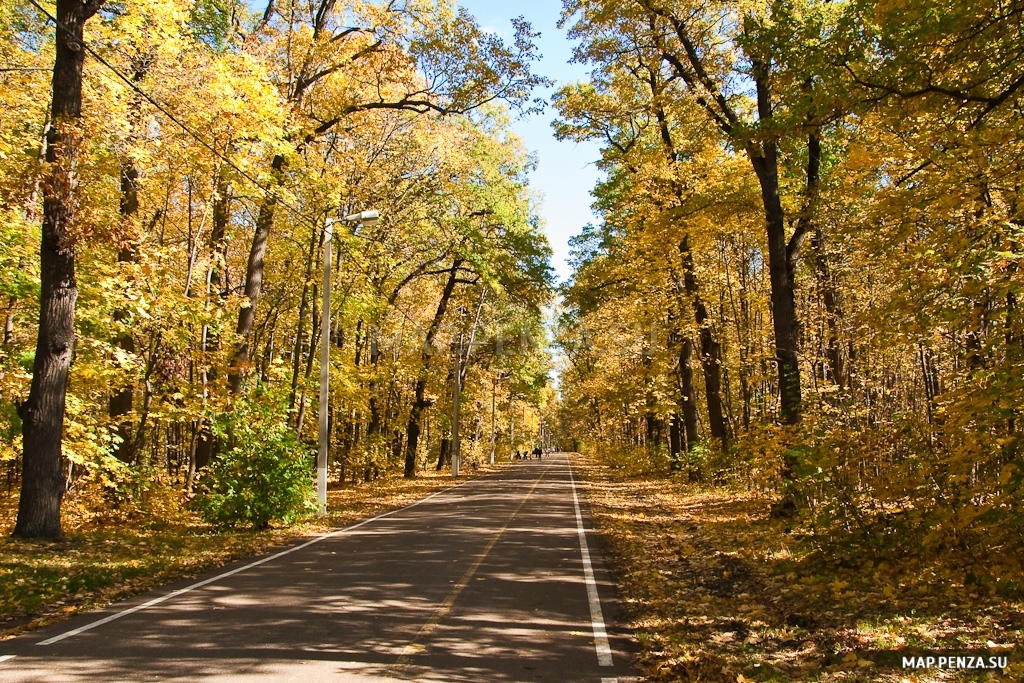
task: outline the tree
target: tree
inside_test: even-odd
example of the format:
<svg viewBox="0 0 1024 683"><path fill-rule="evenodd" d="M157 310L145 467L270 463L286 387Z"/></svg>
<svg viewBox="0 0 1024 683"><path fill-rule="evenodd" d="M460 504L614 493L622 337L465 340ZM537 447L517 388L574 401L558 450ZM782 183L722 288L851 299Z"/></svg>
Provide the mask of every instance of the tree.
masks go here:
<svg viewBox="0 0 1024 683"><path fill-rule="evenodd" d="M31 387L28 397L17 409L23 423L23 480L15 535L27 538L56 538L61 535L60 506L65 484L62 470L61 449L68 375L75 339L74 321L77 284L75 279L76 207L78 196L76 165L83 140L81 131L83 67L85 59L84 25L103 5L105 0L58 0L56 10L56 47L52 81L51 126L47 136L46 161L48 167L43 186L44 202L40 259L40 313Z"/></svg>
<svg viewBox="0 0 1024 683"><path fill-rule="evenodd" d="M578 58L612 69L634 46L656 55L666 70L665 97L686 97L703 112L710 129L724 136L732 148L746 156L759 184L766 232L782 422L790 424L798 423L801 412L801 372L798 359L799 329L796 305L795 263L812 224L818 183L816 147L822 125L836 116L835 104L818 94L817 81L830 71L820 48L821 38L834 32L834 12L813 2L797 7L781 1L754 6L667 5L657 0L639 0L623 5L586 1L567 3L564 21L576 18L570 34L586 41L577 51ZM786 164L794 136L808 141L807 172L802 193L804 199L797 227L787 235Z"/></svg>
<svg viewBox="0 0 1024 683"><path fill-rule="evenodd" d="M633 63L607 69L603 77L590 85L566 87L555 99L566 120L555 123L558 135L575 139L603 139L610 143L604 151L604 164L613 174L626 173L630 179L618 179L614 186L632 188L624 193L598 193L601 198L600 207L610 211L617 204L653 207L647 211L635 210L634 217L654 212L650 219L626 219L645 234L633 238L652 245L666 239L677 246L664 263L667 315L673 328L669 342L676 356L676 371L679 393L679 410L670 417L671 429L670 448L675 459L684 443L689 450L698 446L696 403L689 364L694 350L688 327L680 322L691 315L699 340L699 358L704 377L707 413L711 436L724 448L729 438L723 410L720 345L702 296L691 249L693 217L717 201L689 186L693 175L708 179L712 165L694 164L701 148L710 145L719 159L728 152L718 148L714 137L708 142L700 132L700 115L672 100L670 85L658 65L658 55L634 45L629 58Z"/></svg>
<svg viewBox="0 0 1024 683"><path fill-rule="evenodd" d="M51 490L76 496L99 488L122 507L145 508L152 487L173 487L181 497L192 494L222 445L213 427L259 404L279 408L298 442L311 440L307 412L319 337L317 268L324 220L341 206L380 208L384 220L360 232L340 231L332 329L332 477L374 476L436 452L445 433L437 401L449 370L434 357L425 363L416 336L429 328L451 264L460 258L457 281L436 332L437 346L445 349L481 290L488 290L478 330L516 336L521 328L539 332L540 309L550 295L549 253L525 184L528 156L507 129L509 109L530 107L532 36L526 23L517 23L515 44L507 45L443 2L384 8L358 3L277 3L256 16L234 0L146 0L104 6L80 44L97 57L84 67L111 77L83 79L79 145L61 153L81 178L70 235L77 288L73 364L66 368L63 433L47 431L60 450L51 462ZM22 328L39 292L25 265L31 261L43 215L35 198L50 186L36 156L46 119L46 83L36 70L48 59L54 41L36 9L4 6L0 14L0 53L18 69L0 72L0 211L0 271L8 325L0 355L0 434L21 431L15 403L48 374L29 375L33 354ZM478 379L501 363L475 345L465 362L467 414L491 387ZM419 441L410 450L407 429L419 378L424 382ZM543 354L532 348L523 364L524 387L546 374ZM258 447L250 431L235 430L232 445L243 463ZM13 441L0 450L5 461L21 453Z"/></svg>
<svg viewBox="0 0 1024 683"><path fill-rule="evenodd" d="M290 110L304 114L291 121L285 142L300 154L304 147L361 111L394 110L451 115L464 114L498 98L520 108L528 102L532 88L545 82L530 72L530 63L536 56L529 23L517 21L514 45L509 49L494 35L484 34L465 10L453 13L448 5L415 7L395 6L346 16L338 11L335 0L321 0L304 18L293 2L285 9L269 2L260 30L275 30L274 17L280 18L282 24L271 42L286 41L280 48L290 53L279 79ZM239 311L236 334L239 339L228 382L233 394L240 392L243 370L248 361L255 312L262 289L264 257L279 201L278 190L285 178L289 155L282 151L273 155L270 178L272 186L261 205L246 269L245 293L250 303ZM389 79L391 87L384 89L371 85ZM305 103L312 99L318 103L306 111Z"/></svg>

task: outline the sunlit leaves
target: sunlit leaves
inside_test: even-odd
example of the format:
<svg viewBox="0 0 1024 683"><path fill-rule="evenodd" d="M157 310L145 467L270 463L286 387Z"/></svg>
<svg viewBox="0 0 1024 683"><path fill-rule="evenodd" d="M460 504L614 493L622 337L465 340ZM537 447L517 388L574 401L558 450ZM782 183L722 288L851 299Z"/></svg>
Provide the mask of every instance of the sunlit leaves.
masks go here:
<svg viewBox="0 0 1024 683"><path fill-rule="evenodd" d="M408 411L410 383L426 371L434 396L446 395L447 352L433 354L428 368L421 368L422 332L439 293L440 274L454 257L462 260L456 310L440 331L437 352L476 324L481 342L468 354L473 400L491 391L491 377L514 374L522 398L536 399L547 372L546 355L518 339L541 336L541 309L550 296L549 253L526 181L531 161L508 127L508 109L532 108L531 90L545 81L530 70L537 56L530 25L517 20L512 42L504 42L446 3L278 2L264 18L234 0L199 0L193 3L156 1L137 3L110 2L86 30L85 114L76 240L80 297L65 443L70 485L98 485L119 495L133 486L123 475L173 484L188 496L211 417L256 400L284 407L283 419L300 439L313 439L319 333L319 273L324 220L371 207L384 217L374 228L337 227L330 395L339 418L332 436L332 475L348 478L364 460L385 470L400 453L392 442ZM0 136L0 183L5 231L0 237L1 308L10 327L0 351L4 433L13 439L20 425L13 408L27 387L37 285L31 274L38 247L39 175L53 31L32 10L0 7L2 124ZM248 308L254 315L241 397L226 391L239 313ZM258 271L247 268L253 230L261 214L269 224L269 247ZM111 419L110 394L126 386L133 390L132 412ZM132 424L132 459L126 463L111 459L126 420ZM374 419L377 432L366 449L345 434L363 434ZM261 278L262 297L245 297L246 280Z"/></svg>

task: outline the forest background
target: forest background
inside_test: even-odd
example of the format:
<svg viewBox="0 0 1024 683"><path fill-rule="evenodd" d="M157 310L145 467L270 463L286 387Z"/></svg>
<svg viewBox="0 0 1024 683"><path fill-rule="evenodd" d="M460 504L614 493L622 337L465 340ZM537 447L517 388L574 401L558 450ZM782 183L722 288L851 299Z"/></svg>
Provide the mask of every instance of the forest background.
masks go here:
<svg viewBox="0 0 1024 683"><path fill-rule="evenodd" d="M565 362L560 375L560 439L617 469L592 490L613 554L621 558L651 676L677 680L943 680L945 674L872 669L889 649L1006 648L1021 653L1020 598L1024 533L1020 416L1024 385L1021 315L1023 5L1017 2L918 1L736 2L566 0L563 22L592 78L558 91L556 132L564 139L598 141L607 178L594 188L596 221L574 240L574 267L555 341Z"/></svg>
<svg viewBox="0 0 1024 683"><path fill-rule="evenodd" d="M534 37L525 21L505 43L447 3L270 2L261 13L232 0L1 4L0 279L6 314L0 361L0 421L8 500L21 488L18 535L59 537L62 500L76 500L75 526L131 515L169 518L199 513L216 523L288 520L308 503L318 369L318 268L327 218L373 208L383 217L376 225L338 225L331 345L331 474L340 483L444 467L451 450L452 386L458 386L470 457L488 458L492 423L499 458L533 443L542 420L557 427L555 440L627 472L746 492L810 548L861 568L881 557L947 587L1017 604L1024 553L1020 412L1023 385L1020 313L1022 14L1018 2L690 2L567 0L563 19L592 78L558 90L556 132L562 139L599 142L605 179L594 189L596 220L574 242L573 276L564 286L555 343L560 359L559 394L550 387L541 312L554 293L547 246L528 187L529 155L510 131L510 116L537 106ZM270 511L235 493L255 472L271 472L295 494ZM59 108L53 62L81 65L82 105ZM62 441L38 420L64 425ZM52 14L73 31L53 33Z"/></svg>
<svg viewBox="0 0 1024 683"><path fill-rule="evenodd" d="M378 224L337 224L331 329L331 474L338 482L375 479L396 463L411 477L431 459L440 470L449 456L453 372L459 368L471 458L490 454L489 427L501 432L500 455L531 442L548 369L541 341L541 307L551 295L550 255L527 183L530 158L508 127L510 114L535 107L530 90L546 81L530 72L535 50L529 25L518 21L510 45L481 30L467 13L437 3L342 4L328 0L311 6L271 2L258 14L239 2L72 3L4 5L4 244L3 448L8 492L22 479L18 535L59 537L59 506L63 493L100 488L112 506L142 507L165 486L191 497L199 474L212 463L198 506L211 519L257 523L292 514L227 502L251 469L261 470L294 493L292 509L309 502L302 469L316 440L320 264L327 220L372 208L382 215ZM80 111L56 114L61 47L66 32L71 54L82 57ZM48 278L50 253L65 271ZM46 382L50 367L67 378ZM35 274L43 244L42 280Z"/></svg>
<svg viewBox="0 0 1024 683"><path fill-rule="evenodd" d="M1001 590L1017 586L1024 514L1021 492L1022 323L1018 311L1021 247L1021 10L1020 5L911 2L719 4L579 1L565 4L578 59L593 66L591 81L563 88L556 98L559 136L601 141L607 179L594 190L601 220L575 239L575 275L567 287L558 344L567 362L561 376L563 433L587 452L616 452L627 462L680 471L695 482L734 482L778 496L777 517L807 511L833 534L860 534L873 543L898 545L908 552L957 552L979 560L976 581Z"/></svg>

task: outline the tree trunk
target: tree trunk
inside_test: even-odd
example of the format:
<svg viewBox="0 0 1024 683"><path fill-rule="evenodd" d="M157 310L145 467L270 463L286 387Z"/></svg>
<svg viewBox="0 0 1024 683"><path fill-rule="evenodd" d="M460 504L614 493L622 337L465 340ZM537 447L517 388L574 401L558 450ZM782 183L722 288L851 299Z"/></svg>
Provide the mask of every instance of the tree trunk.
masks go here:
<svg viewBox="0 0 1024 683"><path fill-rule="evenodd" d="M781 202L778 169L778 149L775 141L767 140L758 145L749 144L746 151L759 182L765 214L768 250L770 291L782 420L786 424L797 424L801 416L801 392L798 356L799 327L796 310L791 250L785 236L785 214ZM758 117L761 123L766 124L774 118L769 81L769 63L754 62L754 76L756 84ZM813 150L809 150L812 163L816 163ZM814 190L809 184L808 191Z"/></svg>
<svg viewBox="0 0 1024 683"><path fill-rule="evenodd" d="M121 182L120 213L126 234L122 235L122 243L118 255L118 264L127 265L133 264L137 257L135 246L136 234L131 224L136 220L139 208L138 191L138 171L130 157L124 163L121 170ZM123 462L134 463L135 455L133 425L127 417L131 413L134 403L134 382L130 382L113 394L109 401L109 417L114 425L115 435L121 440L114 446L114 455ZM113 340L114 346L130 354L135 354L135 343L130 328L126 328ZM116 323L124 323L131 317L125 309L119 309L112 314Z"/></svg>
<svg viewBox="0 0 1024 683"><path fill-rule="evenodd" d="M450 465L451 457L450 459L451 451L451 440L446 437L441 437L440 444L439 459L436 467L436 471L442 471L445 467Z"/></svg>
<svg viewBox="0 0 1024 683"><path fill-rule="evenodd" d="M217 180L216 194L213 205L211 232L207 246L211 261L208 281L207 298L217 297L218 305L223 301L226 295L225 289L227 260L226 234L231 215L231 197L232 191L227 164L221 167ZM213 432L210 420L204 417L199 423L195 449L195 466L200 469L205 467L214 460L219 449L219 439ZM204 331L203 347L206 381L207 386L216 380L218 373L216 365L209 363L209 353L220 350L220 337L208 327Z"/></svg>
<svg viewBox="0 0 1024 683"><path fill-rule="evenodd" d="M681 430L681 423L682 419L679 413L675 412L670 416L669 427L669 437L670 467L671 471L677 471L681 468L682 456L684 449L683 436Z"/></svg>
<svg viewBox="0 0 1024 683"><path fill-rule="evenodd" d="M381 413L378 396L379 384L376 378L377 368L381 355L379 340L379 329L375 326L371 326L369 333L369 363L371 371L371 380L368 387L369 397L369 407L370 417L366 432L368 437L378 434L381 430Z"/></svg>
<svg viewBox="0 0 1024 683"><path fill-rule="evenodd" d="M236 395L241 392L242 380L250 359L250 343L254 325L255 311L261 293L264 273L264 263L270 231L273 223L277 202L276 195L269 195L264 200L260 207L247 265L244 292L249 304L240 309L236 329L238 340L236 349L229 373L228 381L231 394ZM279 185L285 164L284 156L279 154L273 158L272 165L273 172Z"/></svg>
<svg viewBox="0 0 1024 683"><path fill-rule="evenodd" d="M680 409L684 428L685 448L688 452L693 449L698 441L697 412L692 369L690 364L693 351L692 341L687 336L682 336L679 341L679 351L677 369L677 380L681 396Z"/></svg>
<svg viewBox="0 0 1024 683"><path fill-rule="evenodd" d="M769 266L770 295L778 372L782 423L795 424L799 422L801 413L801 396L800 375L797 352L798 344L798 322L796 312L794 284L788 263L784 213L780 198L777 160L778 154L775 144L765 142L760 153L751 150L749 154L760 185L766 220Z"/></svg>
<svg viewBox="0 0 1024 683"><path fill-rule="evenodd" d="M701 362L705 383L705 391L711 436L718 440L723 449L727 445L728 435L721 397L721 359L720 344L716 341L705 305L701 297L692 254L689 244L689 235L687 232L679 244L679 248L683 269L683 286L690 299L695 322L699 331ZM664 150L670 164L675 165L679 156L675 146L667 114L659 102L663 86L657 82L656 74L652 73L650 83L651 90L656 102L655 109ZM681 205L683 201L683 188L677 184L675 190ZM695 441L689 440L689 449Z"/></svg>
<svg viewBox="0 0 1024 683"><path fill-rule="evenodd" d="M451 455L452 439L447 436L440 437L439 452L439 456L436 468L436 471L441 471L446 467L451 465ZM453 363L449 368L445 383L445 386L454 386L455 378L455 367Z"/></svg>
<svg viewBox="0 0 1024 683"><path fill-rule="evenodd" d="M710 431L712 438L717 439L723 448L727 445L728 439L727 425L723 410L721 382L722 363L720 343L715 339L705 304L701 298L692 255L689 245L689 235L686 234L678 247L682 258L685 291L690 297L695 322L698 327L702 369L705 382L705 389Z"/></svg>
<svg viewBox="0 0 1024 683"><path fill-rule="evenodd" d="M9 345L13 342L15 311L18 301L17 297L11 296L9 298L5 322L3 345Z"/></svg>
<svg viewBox="0 0 1024 683"><path fill-rule="evenodd" d="M81 116L84 51L83 29L85 22L103 5L103 0L57 0L56 55L53 69L51 109L53 124L49 131L46 155L47 168L40 254L40 311L37 341L30 392L26 401L17 407L23 422L23 473L18 515L14 535L21 537L57 538L61 536L60 505L64 490L61 447L68 377L74 342L74 317L77 292L73 235L71 229L75 216L76 158L81 141L78 125Z"/></svg>
<svg viewBox="0 0 1024 683"><path fill-rule="evenodd" d="M303 344L306 338L305 331L306 318L309 314L309 309L312 303L309 296L312 283L314 259L317 251L317 244L320 240L318 231L314 229L311 233L311 237L305 270L305 275L293 348L292 369L292 377L289 398L289 416L295 408L298 395L298 388L300 373ZM298 420L296 419L294 424L298 427ZM312 344L310 351L312 354Z"/></svg>
<svg viewBox="0 0 1024 683"><path fill-rule="evenodd" d="M307 409L306 390L313 372L314 359L318 350L319 336L314 332L320 327L318 306L311 306L310 349L306 357L306 365L302 387L299 398L299 405L296 420L296 433L301 435ZM318 301L318 289L315 283L311 287L312 292L311 301Z"/></svg>
<svg viewBox="0 0 1024 683"><path fill-rule="evenodd" d="M137 225L139 206L139 173L133 159L126 154L121 169L119 210L122 223L118 256L118 263L123 265L134 264L137 259L137 243L140 237ZM132 421L128 418L134 407L134 379L111 395L108 407L108 413L119 441L114 448L114 455L123 462L134 463L138 445L136 441ZM132 99L132 108L129 114L129 131L126 142L129 148L136 144L141 114L141 98L135 94ZM135 354L134 338L129 327L123 330L113 341L113 345L129 354ZM149 60L144 57L134 59L132 81L139 84L148 72ZM119 309L112 314L116 323L124 323L130 319L130 315L126 309Z"/></svg>
<svg viewBox="0 0 1024 683"><path fill-rule="evenodd" d="M719 127L735 144L743 146L758 179L765 211L772 310L781 404L782 421L787 424L799 423L801 411L800 375L797 354L798 336L794 284L789 268L789 252L785 232L785 215L780 196L777 143L770 138L752 141L747 137L748 129L739 125L740 117L717 88L710 74L715 70L694 44L701 44L705 36L690 33L689 22L672 14L672 10L642 1L641 6L653 16L667 19L684 47L684 55L671 54L655 30L653 45L659 52L662 59L697 97L696 102L708 112ZM752 66L750 75L756 87L757 118L762 132L770 136L773 113L771 82L772 56L748 54ZM662 126L662 139L666 139L667 127ZM694 71L698 76L699 85L694 80Z"/></svg>
<svg viewBox="0 0 1024 683"><path fill-rule="evenodd" d="M444 316L450 299L456 285L458 270L463 262L462 258L455 258L449 272L447 281L444 288L433 319L427 333L423 348L421 359L422 366L415 386L414 397L407 428L407 448L405 460L404 476L409 478L416 477L416 455L421 428L420 423L423 410L430 404L424 399L429 373L429 363L435 338Z"/></svg>
<svg viewBox="0 0 1024 683"><path fill-rule="evenodd" d="M827 329L827 335L825 352L829 366L832 381L841 389L846 385L846 370L841 345L841 331L842 311L840 307L837 289L832 277L831 271L825 251L823 232L818 228L812 240L818 284L825 308Z"/></svg>

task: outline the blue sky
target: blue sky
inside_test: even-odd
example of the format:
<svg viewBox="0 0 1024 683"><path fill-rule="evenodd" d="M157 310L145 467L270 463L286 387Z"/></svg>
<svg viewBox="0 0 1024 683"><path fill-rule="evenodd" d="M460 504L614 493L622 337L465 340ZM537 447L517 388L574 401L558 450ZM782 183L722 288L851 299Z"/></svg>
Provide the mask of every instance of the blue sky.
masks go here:
<svg viewBox="0 0 1024 683"><path fill-rule="evenodd" d="M553 267L560 278L565 279L571 272L565 261L568 256L568 239L580 232L585 224L594 220L590 207L592 200L589 193L601 175L594 164L600 157L598 145L591 143L577 144L555 140L550 124L557 114L550 105L544 114L531 116L515 121L513 127L538 159L538 167L531 177L531 185L542 198L541 212L554 253ZM572 46L563 30L556 27L562 7L560 0L520 0L513 2L494 0L456 0L474 16L482 27L508 40L512 35L511 18L523 15L542 36L537 40L543 58L535 68L536 72L555 81L556 86L587 78L586 68L577 64L570 64ZM547 98L553 93L552 89L537 94Z"/></svg>

